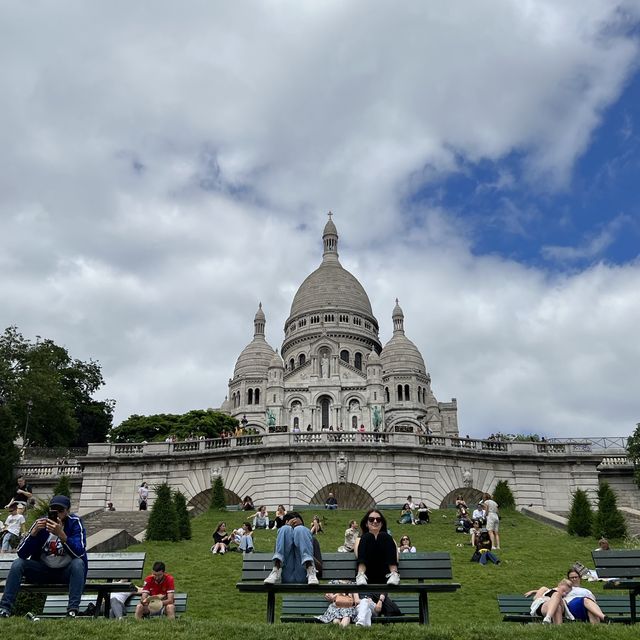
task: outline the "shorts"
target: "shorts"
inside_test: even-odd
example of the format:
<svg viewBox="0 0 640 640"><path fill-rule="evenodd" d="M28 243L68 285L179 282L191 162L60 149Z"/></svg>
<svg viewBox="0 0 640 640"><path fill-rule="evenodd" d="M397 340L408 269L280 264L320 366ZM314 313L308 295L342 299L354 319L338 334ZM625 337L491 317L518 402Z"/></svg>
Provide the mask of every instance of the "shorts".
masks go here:
<svg viewBox="0 0 640 640"><path fill-rule="evenodd" d="M499 518L497 514L489 513L487 519L486 525L486 529L489 531L499 532Z"/></svg>
<svg viewBox="0 0 640 640"><path fill-rule="evenodd" d="M567 604L569 610L576 620L584 621L584 622L588 621L588 613L584 605L585 597L577 597L570 600Z"/></svg>

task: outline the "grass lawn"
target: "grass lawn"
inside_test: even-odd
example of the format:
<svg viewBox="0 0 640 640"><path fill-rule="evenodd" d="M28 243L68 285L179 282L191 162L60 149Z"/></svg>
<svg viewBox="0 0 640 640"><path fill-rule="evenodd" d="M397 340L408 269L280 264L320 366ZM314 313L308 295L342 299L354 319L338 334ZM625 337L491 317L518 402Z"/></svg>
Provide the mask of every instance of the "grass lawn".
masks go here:
<svg viewBox="0 0 640 640"><path fill-rule="evenodd" d="M497 593L520 593L543 585L555 585L574 561L578 560L588 566L592 566L591 551L597 546L594 539L573 538L561 531L534 521L515 512L504 514L501 523L502 550L498 552L502 564L482 566L469 562L472 552L467 536L454 532L455 511L434 511L430 525L419 526L392 524L392 532L397 541L402 534L408 534L419 551L450 551L453 560L454 580L463 584L457 593L429 595L431 624L428 628L412 624L378 626L365 630L352 627L346 630L327 625L276 625L270 628L265 624L266 595L239 594L234 586L240 577L242 558L240 553L229 553L223 556L210 554L211 534L218 521L224 519L228 526L238 526L243 521L243 513L207 513L193 520L193 540L176 543L147 542L130 549L147 551L147 572L155 560L163 560L175 578L177 591L189 593L188 614L174 624L159 620L140 623L127 619L117 628L131 638L156 638L171 634L190 638L234 636L242 635L263 640L305 637L309 639L364 633L369 637L438 638L501 639L515 636L580 638L587 637L636 638L635 630L620 624L598 628L580 624L549 628L538 625L522 625L501 622L496 600ZM15 618L0 621L1 636L25 637L67 638L72 624L85 638L114 636L116 623L99 620L51 621L30 622ZM318 536L323 551L334 552L343 541L343 533L350 519L360 519L362 512L337 510L321 512L326 531ZM276 532L259 530L254 535L256 551L272 551ZM603 590L600 582L588 586L597 594ZM305 512L305 521L311 522L312 512Z"/></svg>

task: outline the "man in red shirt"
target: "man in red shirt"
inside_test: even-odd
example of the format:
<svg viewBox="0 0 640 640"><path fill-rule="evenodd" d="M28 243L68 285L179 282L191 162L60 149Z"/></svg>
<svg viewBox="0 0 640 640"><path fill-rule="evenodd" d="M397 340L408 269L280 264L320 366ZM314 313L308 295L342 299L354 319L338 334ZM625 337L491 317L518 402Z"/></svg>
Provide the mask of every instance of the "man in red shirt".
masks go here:
<svg viewBox="0 0 640 640"><path fill-rule="evenodd" d="M175 589L173 576L165 572L165 564L159 561L154 563L153 568L153 573L145 579L141 594L141 600L136 609L135 616L137 620L147 616L164 615L171 619L175 619L175 610L174 599ZM161 606L155 603L160 602Z"/></svg>

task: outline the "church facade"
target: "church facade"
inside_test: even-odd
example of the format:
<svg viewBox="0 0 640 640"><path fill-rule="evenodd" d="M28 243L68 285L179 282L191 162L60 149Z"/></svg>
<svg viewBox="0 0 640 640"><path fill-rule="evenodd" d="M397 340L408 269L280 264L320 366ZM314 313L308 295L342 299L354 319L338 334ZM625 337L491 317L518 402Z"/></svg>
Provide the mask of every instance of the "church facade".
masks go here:
<svg viewBox="0 0 640 640"><path fill-rule="evenodd" d="M271 431L338 431L411 432L458 436L456 400L439 403L432 392L430 376L420 351L404 332L404 314L397 301L392 313L393 335L384 348L379 339L379 324L373 313L369 297L360 282L339 263L337 230L330 213L322 235L323 251L321 265L304 280L294 297L284 329L284 338L279 353L267 343L265 335L266 316L260 304L254 319L254 337L238 357L225 401L221 409L261 433Z"/></svg>

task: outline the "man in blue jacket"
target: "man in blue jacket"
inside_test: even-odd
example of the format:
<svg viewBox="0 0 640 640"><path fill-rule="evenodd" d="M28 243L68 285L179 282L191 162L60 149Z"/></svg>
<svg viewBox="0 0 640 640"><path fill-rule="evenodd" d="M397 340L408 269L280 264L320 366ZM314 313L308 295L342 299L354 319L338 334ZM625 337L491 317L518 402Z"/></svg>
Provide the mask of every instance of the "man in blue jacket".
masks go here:
<svg viewBox="0 0 640 640"><path fill-rule="evenodd" d="M75 514L70 513L70 500L67 496L57 495L50 500L48 517L37 519L17 549L18 558L13 562L6 581L3 597L0 601L0 617L10 617L23 577L30 584L69 584L69 597L67 613L68 617L75 617L78 613L87 573L86 534L81 518Z"/></svg>

